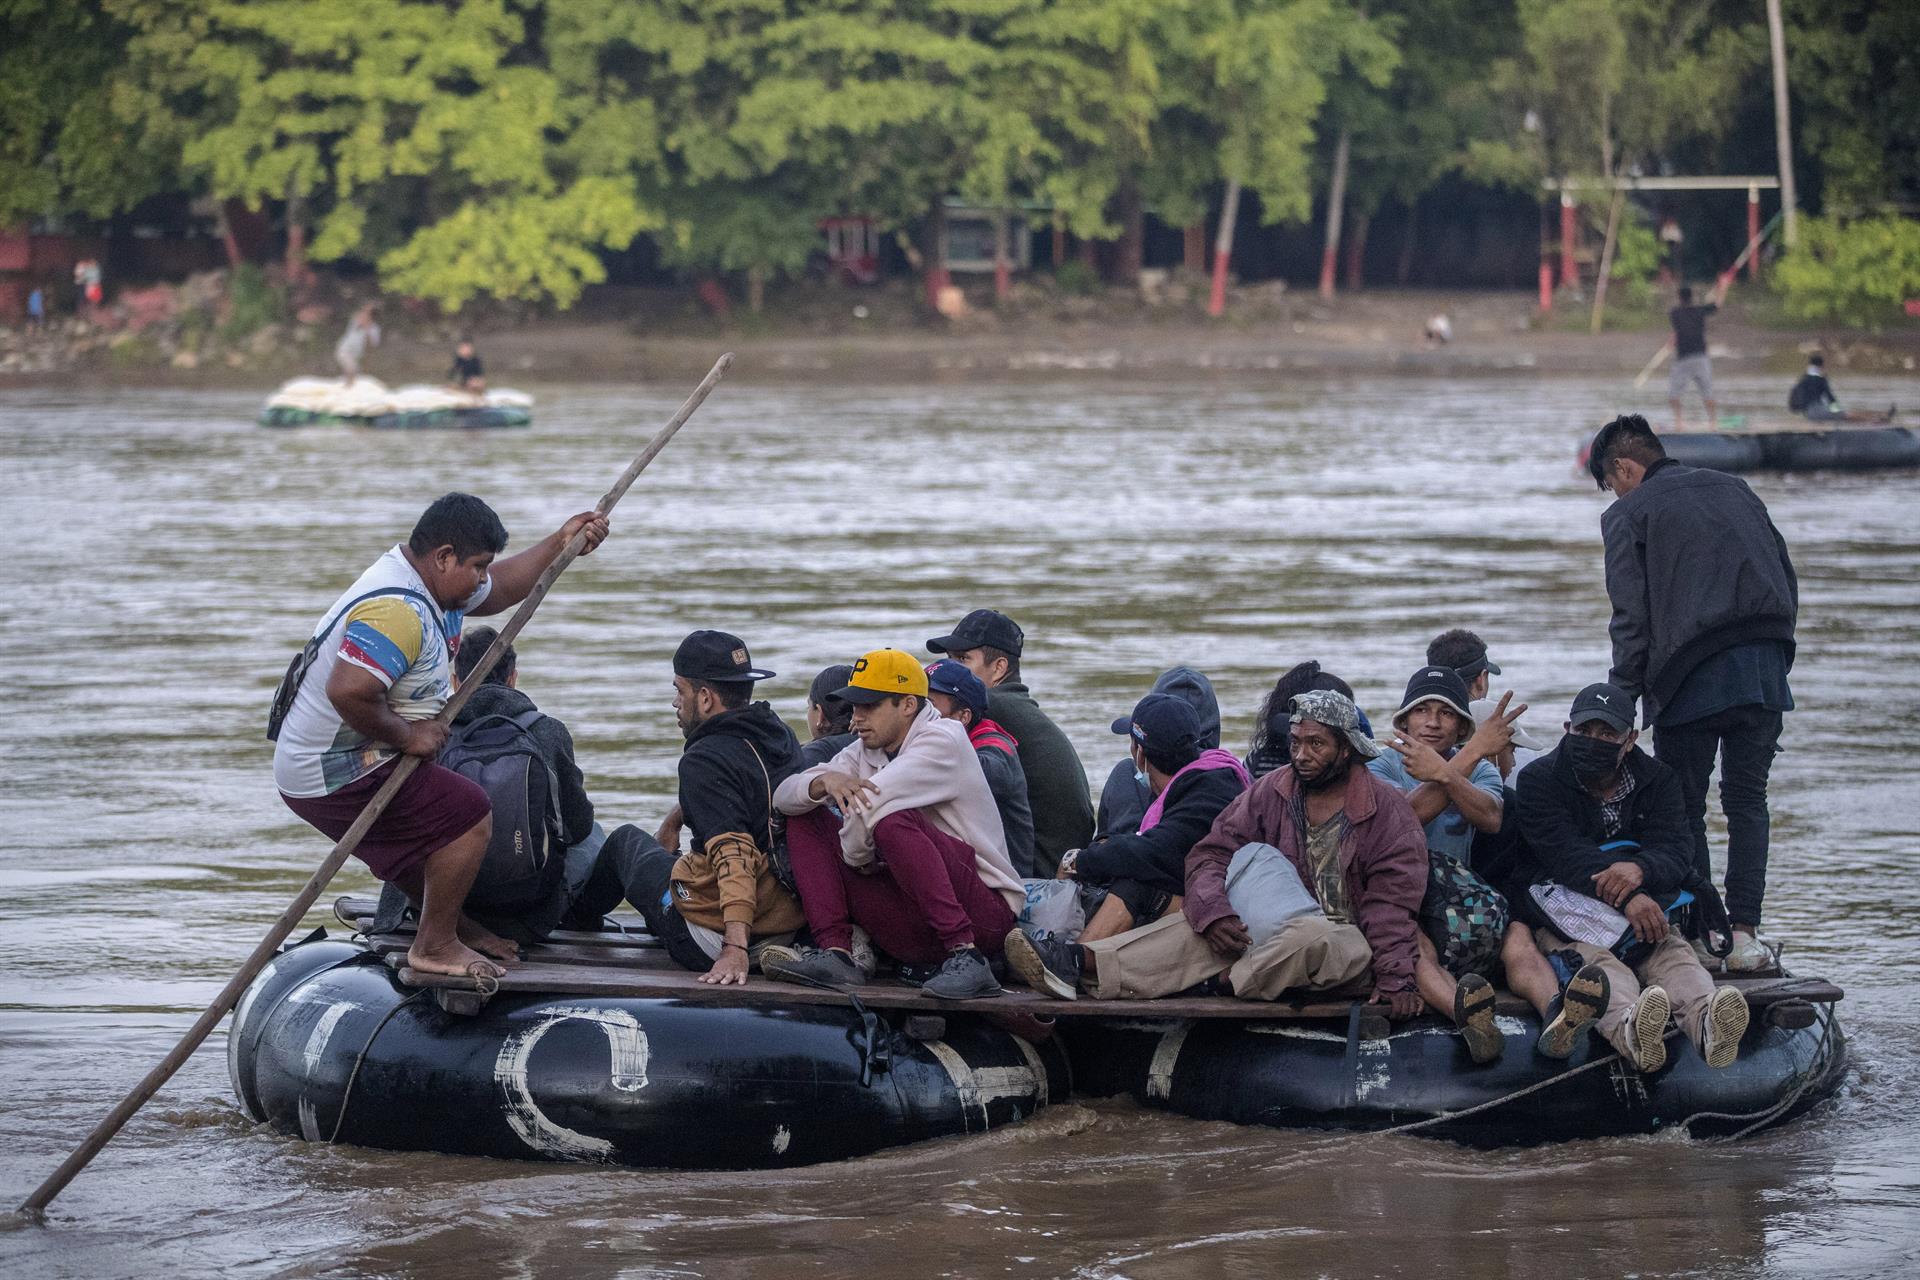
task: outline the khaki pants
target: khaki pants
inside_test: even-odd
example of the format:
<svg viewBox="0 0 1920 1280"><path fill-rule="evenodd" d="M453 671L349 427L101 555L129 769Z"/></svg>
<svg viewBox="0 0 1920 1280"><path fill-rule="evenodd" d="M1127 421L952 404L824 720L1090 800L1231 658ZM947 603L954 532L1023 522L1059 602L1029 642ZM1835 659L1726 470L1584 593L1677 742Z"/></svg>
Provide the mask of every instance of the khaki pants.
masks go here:
<svg viewBox="0 0 1920 1280"><path fill-rule="evenodd" d="M1175 911L1146 926L1085 945L1094 958L1094 974L1089 993L1101 999L1149 999L1172 995L1226 970L1235 995L1248 999L1274 1000L1288 991L1327 991L1354 981L1366 973L1372 954L1362 932L1354 926L1333 924L1317 914L1297 918L1231 963L1219 955L1192 928L1182 913Z"/></svg>
<svg viewBox="0 0 1920 1280"><path fill-rule="evenodd" d="M1667 992L1674 1018L1697 1049L1702 1045L1705 1017L1715 989L1714 981L1678 930L1670 929L1667 937L1633 970L1606 947L1566 940L1554 930L1543 927L1536 930L1536 940L1542 952L1571 946L1586 962L1598 964L1606 971L1610 986L1609 1006L1598 1022L1599 1031L1613 1047L1632 1062L1634 1056L1624 1029L1625 1017L1645 986L1659 985Z"/></svg>

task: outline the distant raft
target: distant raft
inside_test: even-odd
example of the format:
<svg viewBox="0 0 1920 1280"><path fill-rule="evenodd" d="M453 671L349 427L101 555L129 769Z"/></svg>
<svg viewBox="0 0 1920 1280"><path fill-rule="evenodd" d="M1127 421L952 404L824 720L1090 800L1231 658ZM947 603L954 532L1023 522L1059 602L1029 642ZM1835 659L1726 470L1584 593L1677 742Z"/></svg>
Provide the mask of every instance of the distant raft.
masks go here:
<svg viewBox="0 0 1920 1280"><path fill-rule="evenodd" d="M1800 420L1780 424L1711 431L1661 432L1659 437L1668 457L1685 465L1733 473L1772 471L1876 470L1920 467L1920 434L1905 426L1838 426L1828 429ZM1579 464L1586 466L1587 447L1582 447Z"/></svg>
<svg viewBox="0 0 1920 1280"><path fill-rule="evenodd" d="M1032 1044L971 1013L917 1019L852 1003L728 1006L679 1000L500 993L476 1016L451 1015L421 990L405 988L379 956L362 945L321 939L285 949L249 988L235 1012L228 1043L232 1084L248 1115L292 1136L395 1150L682 1169L783 1168L851 1157L931 1138L982 1132L1020 1121L1071 1089L1064 1055L1056 1044Z"/></svg>
<svg viewBox="0 0 1920 1280"><path fill-rule="evenodd" d="M258 418L260 425L278 428L320 425L348 425L384 429L472 428L522 427L531 425L533 398L525 393L507 389L490 390L478 395L430 385L411 385L392 390L374 378L361 376L350 383L339 379L299 378L286 383L267 401Z"/></svg>

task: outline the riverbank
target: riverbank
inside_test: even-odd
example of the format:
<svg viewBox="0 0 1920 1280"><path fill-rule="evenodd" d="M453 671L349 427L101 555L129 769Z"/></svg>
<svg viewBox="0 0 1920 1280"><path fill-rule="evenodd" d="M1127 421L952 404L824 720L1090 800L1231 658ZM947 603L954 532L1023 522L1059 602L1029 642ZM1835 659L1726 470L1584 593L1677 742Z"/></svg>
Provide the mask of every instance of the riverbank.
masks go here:
<svg viewBox="0 0 1920 1280"><path fill-rule="evenodd" d="M762 315L732 306L722 315L688 289L601 288L590 292L578 308L560 315L493 307L450 321L389 302L382 317L387 341L367 358L366 371L394 385L443 377L452 343L462 331L474 334L495 384L547 381L652 382L703 372L719 348L740 353L735 378L753 380L897 381L1097 373L1146 378L1198 374L1253 376L1310 371L1437 374L1632 374L1665 339L1665 323L1653 309L1625 316L1628 327L1587 334L1584 302L1567 302L1543 318L1531 292L1379 291L1342 295L1329 303L1276 282L1234 290L1226 316L1209 319L1198 283L1176 275L1151 291L1109 289L1093 295L1067 295L1041 283L1020 283L1009 305L995 308L988 293L974 289L967 312L954 320L928 316L908 281L864 290L808 282L772 292ZM335 300L241 336L224 336L218 323L98 327L67 319L40 336L0 331L0 382L260 387L264 390L291 376L332 373L331 343L357 293L345 287ZM1869 335L1782 323L1773 295L1757 288L1737 290L1711 328L1715 355L1734 369L1792 375L1808 350L1825 349L1834 372L1896 373L1920 371L1920 324ZM1432 317L1445 316L1451 339L1441 343L1424 335Z"/></svg>

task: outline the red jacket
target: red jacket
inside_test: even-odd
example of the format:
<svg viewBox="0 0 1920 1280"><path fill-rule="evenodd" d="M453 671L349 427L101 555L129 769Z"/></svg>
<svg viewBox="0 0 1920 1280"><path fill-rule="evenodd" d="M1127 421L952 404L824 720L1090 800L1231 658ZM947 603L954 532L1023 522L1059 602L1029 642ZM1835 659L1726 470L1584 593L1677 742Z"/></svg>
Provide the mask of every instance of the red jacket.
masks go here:
<svg viewBox="0 0 1920 1280"><path fill-rule="evenodd" d="M1404 794L1356 761L1347 778L1344 807L1350 825L1339 851L1354 919L1371 948L1375 986L1381 994L1415 990L1417 915L1427 888L1429 860L1424 832ZM1197 933L1233 912L1226 893L1225 877L1233 855L1247 843L1267 843L1279 849L1293 864L1308 892L1315 893L1315 880L1289 809L1298 781L1290 765L1267 774L1227 806L1206 836L1190 850L1185 863L1184 913Z"/></svg>

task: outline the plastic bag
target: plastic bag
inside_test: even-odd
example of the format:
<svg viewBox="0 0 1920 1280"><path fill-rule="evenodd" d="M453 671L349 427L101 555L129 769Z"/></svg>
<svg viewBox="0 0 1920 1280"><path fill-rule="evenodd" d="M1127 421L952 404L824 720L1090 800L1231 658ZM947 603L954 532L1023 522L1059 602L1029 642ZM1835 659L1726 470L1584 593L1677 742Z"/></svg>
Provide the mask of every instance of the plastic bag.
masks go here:
<svg viewBox="0 0 1920 1280"><path fill-rule="evenodd" d="M1295 868L1285 854L1270 844L1255 842L1243 846L1231 857L1225 882L1229 904L1244 923L1254 946L1274 936L1290 920L1322 911L1318 903L1302 882Z"/></svg>
<svg viewBox="0 0 1920 1280"><path fill-rule="evenodd" d="M1084 928L1088 917L1081 884L1071 880L1051 879L1030 879L1024 881L1026 899L1017 923L1032 930L1041 930L1063 940L1073 940Z"/></svg>

